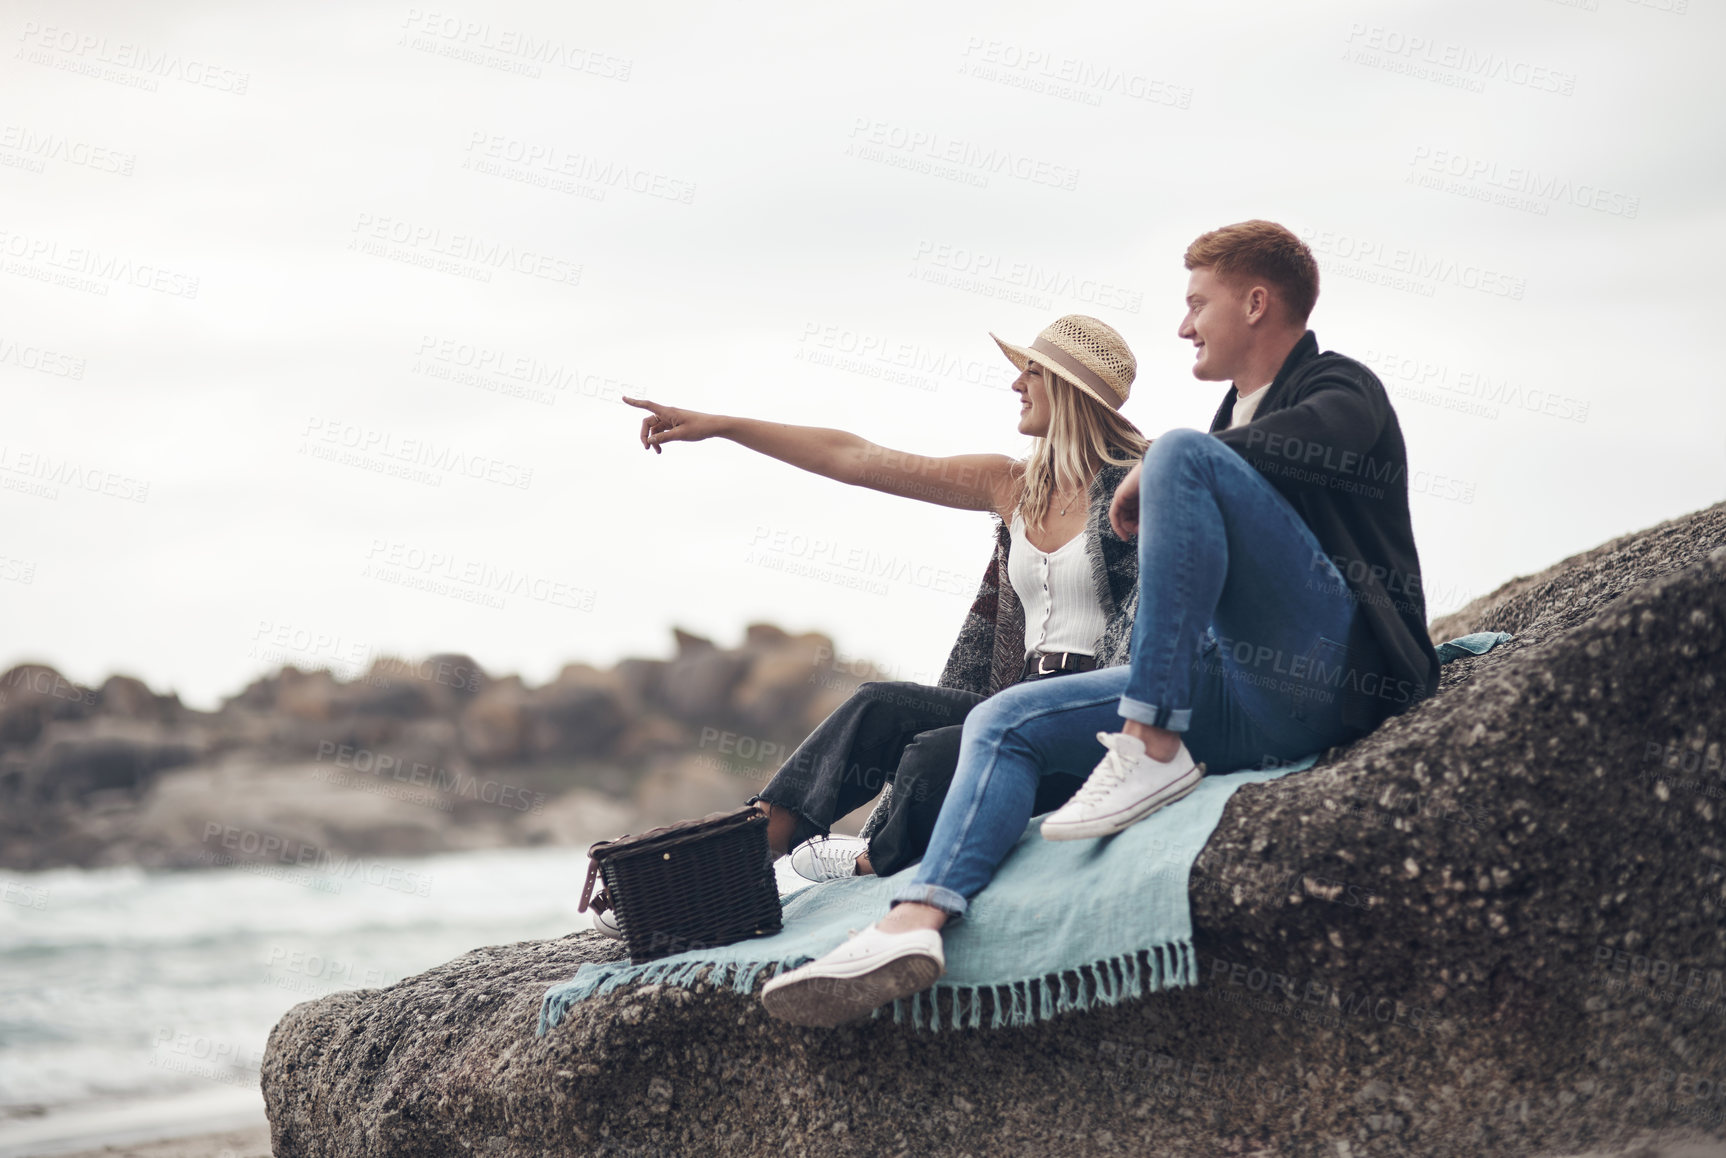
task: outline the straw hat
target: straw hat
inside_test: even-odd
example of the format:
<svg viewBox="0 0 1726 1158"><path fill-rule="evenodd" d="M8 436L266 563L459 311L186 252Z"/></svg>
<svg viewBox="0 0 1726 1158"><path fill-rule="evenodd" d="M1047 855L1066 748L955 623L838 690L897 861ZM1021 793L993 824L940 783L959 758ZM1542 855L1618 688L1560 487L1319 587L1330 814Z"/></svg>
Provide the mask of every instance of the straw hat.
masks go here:
<svg viewBox="0 0 1726 1158"><path fill-rule="evenodd" d="M1022 372L1030 361L1048 368L1106 406L1118 410L1126 400L1136 373L1136 360L1121 335L1107 324L1093 317L1075 314L1061 317L1044 329L1028 348L1011 344L990 333L1010 361Z"/></svg>

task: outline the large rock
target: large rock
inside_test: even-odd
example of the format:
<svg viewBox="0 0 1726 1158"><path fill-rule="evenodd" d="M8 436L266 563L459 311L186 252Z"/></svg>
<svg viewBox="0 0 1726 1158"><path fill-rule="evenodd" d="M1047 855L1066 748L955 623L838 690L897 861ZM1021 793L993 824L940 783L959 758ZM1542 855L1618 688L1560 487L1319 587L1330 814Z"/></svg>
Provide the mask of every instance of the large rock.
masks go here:
<svg viewBox="0 0 1726 1158"><path fill-rule="evenodd" d="M591 758L605 756L627 728L633 712L627 701L628 689L620 677L581 665L567 665L552 684L529 690L517 676L494 680L467 705L460 719L460 736L467 754L482 765L552 758Z"/></svg>
<svg viewBox="0 0 1726 1158"><path fill-rule="evenodd" d="M98 702L98 693L69 681L51 666L24 662L0 674L0 748L12 745L27 745L36 741L51 721L83 719L94 711Z"/></svg>
<svg viewBox="0 0 1726 1158"><path fill-rule="evenodd" d="M143 793L160 772L192 763L202 754L196 747L183 741L110 735L93 735L55 741L40 753L32 769L35 794L39 800L62 802L86 800L98 791L119 790L135 796Z"/></svg>
<svg viewBox="0 0 1726 1158"><path fill-rule="evenodd" d="M1308 772L1239 791L1198 861L1191 889L1202 983L1021 1030L922 1032L880 1021L829 1031L795 1029L765 1017L754 995L648 986L581 1004L547 1037L533 1033L544 988L618 949L590 934L484 949L385 989L345 993L296 1006L273 1030L263 1068L264 1092L279 1158L373 1155L785 1154L1520 1155L1621 1147L1642 1134L1720 1136L1726 1074L1726 853L1719 754L1726 718L1726 504L1555 567L1539 584L1487 597L1440 634L1488 625L1517 633L1514 643L1446 667L1439 694Z"/></svg>

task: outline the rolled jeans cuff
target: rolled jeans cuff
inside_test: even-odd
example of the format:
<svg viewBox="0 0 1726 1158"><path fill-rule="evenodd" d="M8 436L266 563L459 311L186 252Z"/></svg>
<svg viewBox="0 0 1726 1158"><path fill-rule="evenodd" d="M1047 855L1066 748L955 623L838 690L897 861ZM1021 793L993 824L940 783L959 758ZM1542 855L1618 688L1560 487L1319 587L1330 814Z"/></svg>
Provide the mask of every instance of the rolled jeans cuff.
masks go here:
<svg viewBox="0 0 1726 1158"><path fill-rule="evenodd" d="M1172 710L1141 702L1123 695L1120 700L1119 713L1122 717L1150 726L1174 732L1185 732L1191 728L1191 708Z"/></svg>
<svg viewBox="0 0 1726 1158"><path fill-rule="evenodd" d="M963 917L968 907L967 899L954 890L939 885L908 883L895 893L891 900L892 904L907 902L921 903L940 909L954 917Z"/></svg>

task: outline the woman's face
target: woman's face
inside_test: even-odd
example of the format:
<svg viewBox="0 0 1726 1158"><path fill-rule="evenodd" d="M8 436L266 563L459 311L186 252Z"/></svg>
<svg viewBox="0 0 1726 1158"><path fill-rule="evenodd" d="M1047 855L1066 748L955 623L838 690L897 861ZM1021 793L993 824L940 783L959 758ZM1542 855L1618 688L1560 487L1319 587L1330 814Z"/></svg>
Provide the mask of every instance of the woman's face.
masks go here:
<svg viewBox="0 0 1726 1158"><path fill-rule="evenodd" d="M1018 432L1035 437L1047 436L1050 427L1051 407L1047 385L1044 379L1042 369L1034 362L1029 362L1027 368L1013 383L1011 389L1020 395L1021 403L1019 415Z"/></svg>

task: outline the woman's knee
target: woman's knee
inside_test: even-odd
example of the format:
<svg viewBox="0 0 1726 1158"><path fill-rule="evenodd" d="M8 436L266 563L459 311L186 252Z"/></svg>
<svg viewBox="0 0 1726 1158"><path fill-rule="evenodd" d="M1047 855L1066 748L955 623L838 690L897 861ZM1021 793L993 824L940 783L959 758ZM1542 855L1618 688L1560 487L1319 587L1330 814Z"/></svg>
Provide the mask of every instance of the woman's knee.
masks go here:
<svg viewBox="0 0 1726 1158"><path fill-rule="evenodd" d="M928 686L908 681L866 681L861 683L853 694L853 698L868 702L895 705L918 704L924 697L919 697L919 692L928 693Z"/></svg>

